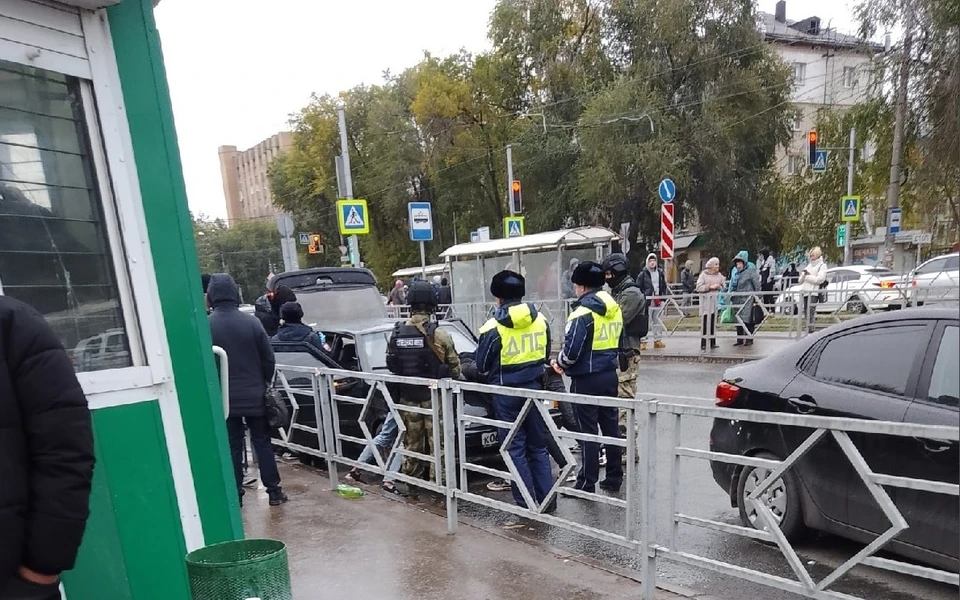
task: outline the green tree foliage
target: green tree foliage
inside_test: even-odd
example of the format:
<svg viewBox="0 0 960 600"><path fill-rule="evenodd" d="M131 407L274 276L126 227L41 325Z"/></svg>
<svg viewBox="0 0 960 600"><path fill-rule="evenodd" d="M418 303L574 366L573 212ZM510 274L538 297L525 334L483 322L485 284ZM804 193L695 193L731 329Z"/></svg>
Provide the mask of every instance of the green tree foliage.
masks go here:
<svg viewBox="0 0 960 600"><path fill-rule="evenodd" d="M229 227L221 220L208 220L202 215L193 217L193 228L201 272L209 274L222 272L231 274L240 288L242 300L251 304L264 290L267 275L273 270L282 271L283 265L279 234L273 220L257 220L242 222Z"/></svg>
<svg viewBox="0 0 960 600"><path fill-rule="evenodd" d="M383 282L394 269L418 264L418 251L407 234L406 203L414 199L433 202L436 240L427 246L431 257L484 224L499 232L501 219L507 214L505 148L513 146L514 175L522 181L528 232L590 224L618 227L629 220L636 254L644 254L660 239L658 181L668 175L679 184L677 219L707 231L714 251L725 252L777 241L776 196L768 191L775 148L788 137L790 73L761 40L751 0L500 0L490 19L491 50L477 55L462 52L446 57L428 56L398 75L386 74L380 85L358 87L334 96L315 97L294 119L295 147L272 165L270 179L275 203L294 214L299 229L308 227L336 240L334 157L339 153L336 106L341 101L346 106L355 197L367 198L371 210L373 235L361 239L362 257Z"/></svg>

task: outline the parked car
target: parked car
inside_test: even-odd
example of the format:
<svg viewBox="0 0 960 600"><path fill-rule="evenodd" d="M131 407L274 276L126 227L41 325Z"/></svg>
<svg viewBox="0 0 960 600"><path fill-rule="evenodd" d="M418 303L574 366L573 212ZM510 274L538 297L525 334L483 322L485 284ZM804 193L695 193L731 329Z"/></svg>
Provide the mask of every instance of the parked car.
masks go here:
<svg viewBox="0 0 960 600"><path fill-rule="evenodd" d="M305 343L272 342L279 370L285 365L329 367L358 372L381 373L387 372L385 357L388 341L397 320L391 319L376 319L322 329L331 353L323 353ZM496 428L487 425L467 424L466 449L469 461L481 461L499 457L500 444ZM477 340L465 325L459 320L440 321L440 326L451 335L462 361L472 360L477 347ZM358 421L362 406L356 403L337 401L337 409L341 432L356 437L363 437ZM488 395L469 392L464 396L464 409L467 414L479 417L494 418L491 400ZM359 378L345 378L336 380L337 394L357 398L366 398L371 390L369 384ZM370 432L375 433L383 422L388 410L381 392L376 390L372 407L364 416ZM297 430L292 437L293 442L312 448L319 448L316 436ZM308 389L311 384L309 378L291 371L286 374L293 387ZM297 421L302 424L315 427L316 423L313 407L309 406ZM344 442L344 452L349 456L358 456L363 447L351 442ZM559 411L552 409L555 421L559 423ZM301 401L309 396L298 396ZM304 457L304 462L311 462L309 458Z"/></svg>
<svg viewBox="0 0 960 600"><path fill-rule="evenodd" d="M960 299L960 253L954 253L930 259L921 264L904 277L895 277L885 278L882 283L886 286L902 286L908 290L907 295L912 305L920 305L942 301L955 302Z"/></svg>
<svg viewBox="0 0 960 600"><path fill-rule="evenodd" d="M868 309L879 310L897 307L904 303L904 292L893 285L882 283L894 272L884 267L874 266L853 265L827 269L827 286L822 291L821 301L816 306L817 313L825 313L843 310L859 313L867 313ZM789 287L788 293L782 293L778 299L778 305L784 313L795 313L802 306L802 301L799 293L802 289L802 284Z"/></svg>
<svg viewBox="0 0 960 600"><path fill-rule="evenodd" d="M272 279L268 287L268 294L273 292L279 285L286 285L294 291L304 311L304 322L313 322L321 328L327 325L334 326L338 323L387 318L388 312L377 286L375 276L368 269L347 267L321 267L281 273Z"/></svg>
<svg viewBox="0 0 960 600"><path fill-rule="evenodd" d="M870 315L829 328L763 360L728 369L717 387L717 404L723 407L785 413L952 426L960 424L960 374L960 318L957 311L939 306ZM826 435L795 463L763 497L788 539L796 539L809 529L825 531L867 544L891 525L835 439ZM958 497L894 487L885 488L910 526L884 547L890 551L955 572L960 568L960 530ZM851 433L850 437L873 472L958 484L960 452L956 441ZM716 418L709 438L711 451L783 460L811 434L809 429ZM765 468L711 462L714 479L729 496L745 526L762 528L745 499L771 471Z"/></svg>

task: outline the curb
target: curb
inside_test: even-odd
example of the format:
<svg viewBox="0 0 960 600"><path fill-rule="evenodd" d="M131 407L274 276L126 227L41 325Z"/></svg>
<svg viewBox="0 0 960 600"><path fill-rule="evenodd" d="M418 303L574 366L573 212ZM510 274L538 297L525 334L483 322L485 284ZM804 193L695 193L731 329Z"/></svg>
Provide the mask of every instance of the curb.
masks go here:
<svg viewBox="0 0 960 600"><path fill-rule="evenodd" d="M637 572L625 568L607 564L595 559L570 552L512 531L505 530L499 527L486 524L470 517L459 515L458 524L478 530L500 538L527 545L565 561L572 561L639 584L641 580ZM377 484L366 483L353 485L362 488L366 494L375 495L383 499L404 504L445 519L447 514L442 510L440 505L423 499L434 497L434 492L423 493L420 501L409 501L391 494L384 493ZM657 582L656 589L678 597L693 600L712 600L688 588L666 582ZM324 473L328 473L324 470L305 466L298 463L293 467ZM539 524L536 520L530 522Z"/></svg>
<svg viewBox="0 0 960 600"><path fill-rule="evenodd" d="M658 354L653 355L645 355L641 354L641 362L646 362L648 361L655 362L719 364L740 364L759 360L766 357L762 356L715 355L703 353L693 354Z"/></svg>

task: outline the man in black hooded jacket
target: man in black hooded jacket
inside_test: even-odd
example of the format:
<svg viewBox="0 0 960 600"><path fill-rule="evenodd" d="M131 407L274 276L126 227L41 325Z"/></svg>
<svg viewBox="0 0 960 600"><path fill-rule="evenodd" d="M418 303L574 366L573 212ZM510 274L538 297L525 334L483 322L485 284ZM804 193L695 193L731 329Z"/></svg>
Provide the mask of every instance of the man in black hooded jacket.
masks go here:
<svg viewBox="0 0 960 600"><path fill-rule="evenodd" d="M213 344L224 349L228 355L229 383L229 414L227 420L228 435L238 492L242 502L243 486L244 421L250 432L253 449L257 457L261 480L267 489L270 505L275 506L288 501L280 486L280 477L271 445L269 424L266 415L265 392L274 375L275 359L267 334L257 318L239 311L239 290L231 275L220 273L212 275L208 286L207 297L212 309L209 319Z"/></svg>
<svg viewBox="0 0 960 600"><path fill-rule="evenodd" d="M326 352L321 335L310 326L302 323L303 313L301 305L297 302L287 302L280 308L280 314L282 321L276 335L272 336L271 340L281 342L305 342L315 347L319 350Z"/></svg>
<svg viewBox="0 0 960 600"><path fill-rule="evenodd" d="M60 573L73 567L89 514L89 500L95 459L90 411L70 359L54 332L35 309L14 299L0 295L0 482L0 600L51 600L60 598L58 583Z"/></svg>

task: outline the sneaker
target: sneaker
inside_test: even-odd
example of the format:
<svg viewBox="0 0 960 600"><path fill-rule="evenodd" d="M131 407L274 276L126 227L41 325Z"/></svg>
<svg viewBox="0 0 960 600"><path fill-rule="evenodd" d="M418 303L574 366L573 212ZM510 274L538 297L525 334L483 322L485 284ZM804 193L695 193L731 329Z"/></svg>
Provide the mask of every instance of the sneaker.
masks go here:
<svg viewBox="0 0 960 600"><path fill-rule="evenodd" d="M577 480L577 473L575 468L574 471L566 478L565 482L568 483L575 483Z"/></svg>
<svg viewBox="0 0 960 600"><path fill-rule="evenodd" d="M269 506L278 506L285 503L289 500L288 496L282 492L279 492L269 495Z"/></svg>
<svg viewBox="0 0 960 600"><path fill-rule="evenodd" d="M510 491L511 487L510 483L505 480L494 480L496 481L489 482L486 486L489 491L495 492L499 492Z"/></svg>
<svg viewBox="0 0 960 600"><path fill-rule="evenodd" d="M248 488L254 487L258 480L256 477L249 476L245 475L243 479L242 486Z"/></svg>
<svg viewBox="0 0 960 600"><path fill-rule="evenodd" d="M601 453L599 459L599 466L604 468L607 464L607 459L605 451L601 451Z"/></svg>
<svg viewBox="0 0 960 600"><path fill-rule="evenodd" d="M360 470L355 468L350 471L345 475L345 479L358 483L364 483L361 472Z"/></svg>
<svg viewBox="0 0 960 600"><path fill-rule="evenodd" d="M658 340L654 342L654 348L658 349L662 349L666 347L664 343L662 341Z"/></svg>

